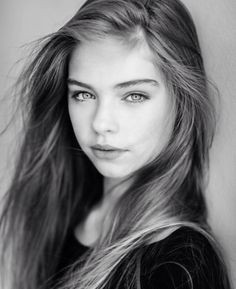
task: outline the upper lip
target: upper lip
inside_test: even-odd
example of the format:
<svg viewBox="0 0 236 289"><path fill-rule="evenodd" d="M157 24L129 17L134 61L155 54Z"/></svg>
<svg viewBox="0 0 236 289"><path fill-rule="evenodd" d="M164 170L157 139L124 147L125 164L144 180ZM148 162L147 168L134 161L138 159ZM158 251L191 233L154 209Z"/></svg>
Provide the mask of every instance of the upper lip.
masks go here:
<svg viewBox="0 0 236 289"><path fill-rule="evenodd" d="M115 150L124 151L124 150L113 146L107 145L103 145L97 144L91 147L94 149L101 150Z"/></svg>

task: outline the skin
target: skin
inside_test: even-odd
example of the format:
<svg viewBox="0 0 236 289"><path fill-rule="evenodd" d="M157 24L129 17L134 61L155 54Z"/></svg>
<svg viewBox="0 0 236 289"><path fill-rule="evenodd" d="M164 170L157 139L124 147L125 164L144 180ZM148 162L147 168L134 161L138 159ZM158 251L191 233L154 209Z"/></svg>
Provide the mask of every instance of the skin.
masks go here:
<svg viewBox="0 0 236 289"><path fill-rule="evenodd" d="M76 137L81 148L104 178L104 188L105 192L125 178L134 174L139 169L152 160L158 155L168 141L172 132L174 115L172 101L160 72L153 62L153 55L149 48L144 44L131 48L113 38L105 39L83 43L74 50L69 63L68 88L68 108L71 121ZM114 205L119 195L116 190L115 194L111 194L93 211L79 230L80 238L87 244L93 243L99 233L101 223L107 210ZM115 159L98 158L90 147L97 144L107 144L125 150ZM93 238L90 234L93 230L98 231Z"/></svg>

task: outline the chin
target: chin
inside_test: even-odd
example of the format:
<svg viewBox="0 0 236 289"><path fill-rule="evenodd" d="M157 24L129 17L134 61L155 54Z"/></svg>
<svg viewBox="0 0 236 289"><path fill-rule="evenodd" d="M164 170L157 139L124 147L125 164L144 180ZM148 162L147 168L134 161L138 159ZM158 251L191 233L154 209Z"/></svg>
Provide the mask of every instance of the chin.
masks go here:
<svg viewBox="0 0 236 289"><path fill-rule="evenodd" d="M120 178L124 178L131 174L132 172L124 170L125 169L119 168L114 168L108 167L106 168L98 166L95 165L96 169L98 170L100 174L107 178L115 178L119 179Z"/></svg>
<svg viewBox="0 0 236 289"><path fill-rule="evenodd" d="M117 179L126 177L127 176L129 175L123 172L116 172L110 171L98 170L104 177L109 178L117 178Z"/></svg>

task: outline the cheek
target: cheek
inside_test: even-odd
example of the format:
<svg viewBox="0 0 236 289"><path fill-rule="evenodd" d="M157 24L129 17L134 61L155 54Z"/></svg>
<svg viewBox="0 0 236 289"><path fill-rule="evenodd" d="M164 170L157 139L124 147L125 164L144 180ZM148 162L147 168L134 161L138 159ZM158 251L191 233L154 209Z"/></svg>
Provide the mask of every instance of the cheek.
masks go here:
<svg viewBox="0 0 236 289"><path fill-rule="evenodd" d="M86 137L86 132L88 131L87 127L88 121L83 115L76 110L74 109L69 107L69 114L72 126L76 137L78 142L80 143L83 142Z"/></svg>
<svg viewBox="0 0 236 289"><path fill-rule="evenodd" d="M127 139L129 139L131 143L136 143L140 149L144 152L149 152L150 154L154 154L159 153L168 142L172 133L173 125L172 119L169 119L169 113L158 112L156 109L153 114L149 112L142 116L140 116L136 122L134 128L130 127L130 131L127 134Z"/></svg>
<svg viewBox="0 0 236 289"><path fill-rule="evenodd" d="M154 118L150 112L146 112L136 118L134 118L124 125L124 129L126 130L127 137L138 139L142 139L146 140L147 138L149 139L153 139L155 134L155 136L160 135L163 130L165 130L166 125L166 122L164 118L160 117L157 117L154 113Z"/></svg>
<svg viewBox="0 0 236 289"><path fill-rule="evenodd" d="M164 148L168 144L172 134L173 128L173 123L171 119L166 118L162 120L161 120L154 125L153 126L150 130L150 141L153 147L154 154L156 155L160 153Z"/></svg>

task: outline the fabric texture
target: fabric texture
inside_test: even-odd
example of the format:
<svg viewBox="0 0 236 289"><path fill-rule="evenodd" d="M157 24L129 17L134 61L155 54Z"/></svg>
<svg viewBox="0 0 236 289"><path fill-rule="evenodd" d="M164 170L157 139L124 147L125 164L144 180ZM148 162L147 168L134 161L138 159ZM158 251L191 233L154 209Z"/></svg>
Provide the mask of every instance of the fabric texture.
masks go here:
<svg viewBox="0 0 236 289"><path fill-rule="evenodd" d="M158 242L146 245L131 252L120 264L111 279L107 287L113 289L117 288L122 289L127 288L150 289L212 289L224 289L229 288L227 282L223 280L222 268L218 257L214 249L206 237L190 228L183 227L178 229L166 238ZM61 254L56 277L58 279L66 272L67 268L82 256L89 248L79 243L73 234L70 233ZM137 265L135 270L138 270L140 278L134 280L132 272L127 269L130 260L137 258Z"/></svg>

